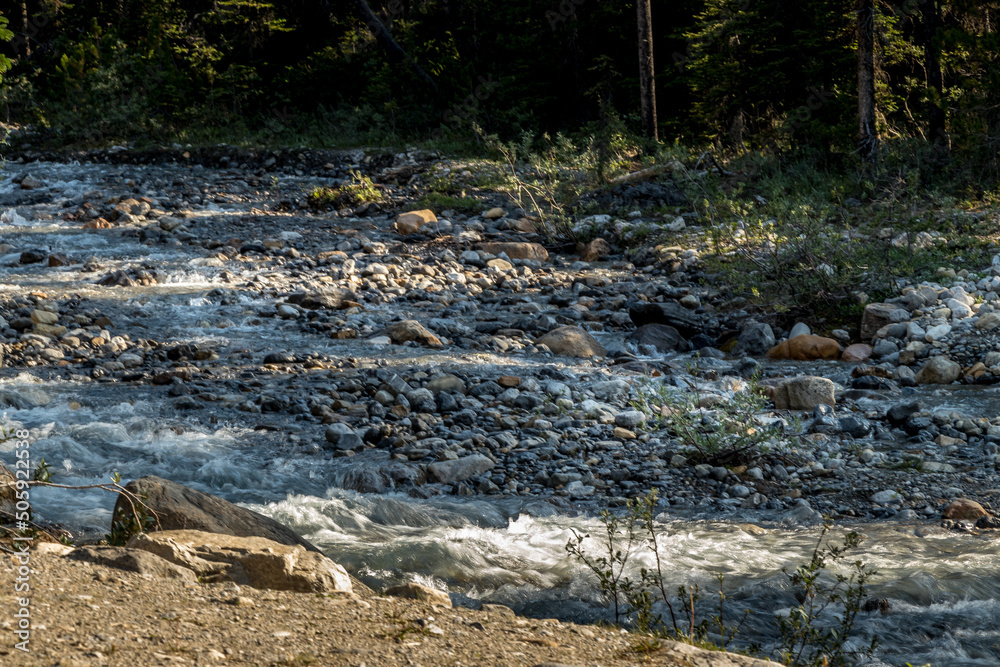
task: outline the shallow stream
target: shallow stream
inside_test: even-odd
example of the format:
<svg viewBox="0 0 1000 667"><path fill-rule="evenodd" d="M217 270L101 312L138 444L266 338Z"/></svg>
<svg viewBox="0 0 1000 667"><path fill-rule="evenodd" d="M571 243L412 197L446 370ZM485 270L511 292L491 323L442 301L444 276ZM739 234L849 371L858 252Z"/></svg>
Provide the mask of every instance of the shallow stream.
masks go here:
<svg viewBox="0 0 1000 667"><path fill-rule="evenodd" d="M296 445L297 426L290 419L285 430L261 430L235 420L206 425L159 401L152 387L48 379L42 371L4 369L0 378L0 402L8 420L30 428L33 458L51 463L55 481L83 485L104 482L117 470L125 480L153 473L252 507L293 527L365 581L379 585L408 579L448 588L457 602L474 605L482 601L503 603L529 615L584 621L608 619L593 576L564 549L575 531L597 535L603 528L593 515L567 503L475 497L419 500L399 493L365 494L343 489L345 479L365 474L363 461L312 457ZM165 277L157 287L100 290L100 298L120 299L119 308L161 338L210 343L221 351L248 350L258 359L264 351L308 345L311 350L359 358L359 365L435 361L455 365L491 363L490 355L461 355L409 347L375 351L360 341L298 340L255 319L252 294L223 305L210 293L225 282L222 268L194 260L185 246L151 249L132 240L85 231L58 219L58 203L138 173L168 182L181 167L126 167L34 164L30 173L46 182L54 203L11 206L0 223L0 238L14 245L35 247L96 257L112 269L152 261ZM930 663L942 667L1000 664L1000 540L928 530L924 524L857 525L867 538L856 556L877 569L870 596L890 600L890 613L863 613L859 618L858 646L879 635L878 660L893 665ZM712 613L717 574L723 574L730 621L737 622L745 608L752 610L739 638L772 647L776 639L773 618L796 603L783 569L807 561L819 529L743 529L739 525L666 512L660 514L662 566L671 588L695 583L702 587L703 613ZM46 490L33 494L38 517L70 526L79 534L90 537L106 532L115 498L107 492ZM94 276L76 270L17 265L15 254L0 258L0 290L72 290L95 296ZM992 388L960 388L919 394L931 406L992 415L1000 408L1000 394ZM653 565L647 552L637 555L632 572ZM6 174L0 197L17 192ZM0 444L0 460L11 464L10 446ZM828 378L847 371L823 368ZM227 214L218 206L205 214Z"/></svg>

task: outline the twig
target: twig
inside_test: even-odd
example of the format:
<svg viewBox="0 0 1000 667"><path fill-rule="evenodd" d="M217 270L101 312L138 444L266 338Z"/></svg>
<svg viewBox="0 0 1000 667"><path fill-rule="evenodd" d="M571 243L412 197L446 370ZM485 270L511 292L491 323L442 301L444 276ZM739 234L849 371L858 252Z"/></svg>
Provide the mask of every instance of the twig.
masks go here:
<svg viewBox="0 0 1000 667"><path fill-rule="evenodd" d="M150 507L138 496L116 482L113 482L109 485L105 483L86 485L67 485L34 480L27 483L32 486L45 486L49 487L73 490L100 489L116 493L125 498L129 504L133 514L136 518L140 516L135 504L137 503L151 514L155 519L158 530L161 525L158 516L154 510Z"/></svg>

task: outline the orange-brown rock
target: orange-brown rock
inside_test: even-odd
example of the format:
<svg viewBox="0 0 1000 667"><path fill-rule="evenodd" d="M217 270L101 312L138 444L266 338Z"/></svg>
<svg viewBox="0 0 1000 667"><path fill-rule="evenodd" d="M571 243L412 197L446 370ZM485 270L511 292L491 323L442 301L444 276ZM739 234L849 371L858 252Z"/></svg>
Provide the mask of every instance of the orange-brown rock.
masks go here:
<svg viewBox="0 0 1000 667"><path fill-rule="evenodd" d="M868 364L860 364L853 369L851 373L851 378L857 378L867 376L873 376L892 379L895 376L892 370L880 366Z"/></svg>
<svg viewBox="0 0 1000 667"><path fill-rule="evenodd" d="M102 218L98 218L95 220L91 220L85 223L83 226L84 229L106 229L114 227L114 225L106 220Z"/></svg>
<svg viewBox="0 0 1000 667"><path fill-rule="evenodd" d="M963 498L959 498L954 500L945 507L942 516L944 519L957 520L966 520L975 521L984 516L988 516L988 512L977 502Z"/></svg>
<svg viewBox="0 0 1000 667"><path fill-rule="evenodd" d="M437 219L432 210L424 209L400 214L397 218L395 224L395 230L402 235L406 235L415 233L421 229L425 225L437 222Z"/></svg>
<svg viewBox="0 0 1000 667"><path fill-rule="evenodd" d="M522 383L521 378L515 376L503 375L497 381L500 386L506 388L512 388L517 387Z"/></svg>
<svg viewBox="0 0 1000 667"><path fill-rule="evenodd" d="M839 344L833 339L812 335L800 335L782 342L767 351L766 356L771 359L804 361L820 359L837 359L840 354Z"/></svg>
<svg viewBox="0 0 1000 667"><path fill-rule="evenodd" d="M859 343L848 346L841 355L841 360L847 362L863 362L868 360L871 356L873 351L872 347L866 344Z"/></svg>

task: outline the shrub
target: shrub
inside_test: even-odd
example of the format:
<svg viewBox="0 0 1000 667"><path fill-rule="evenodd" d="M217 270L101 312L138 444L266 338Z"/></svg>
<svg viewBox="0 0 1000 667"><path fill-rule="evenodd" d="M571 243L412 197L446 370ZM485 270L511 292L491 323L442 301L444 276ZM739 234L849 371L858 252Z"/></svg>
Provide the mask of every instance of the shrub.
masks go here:
<svg viewBox="0 0 1000 667"><path fill-rule="evenodd" d="M381 192L375 185L371 178L356 171L352 171L350 181L336 188L320 187L315 188L309 195L308 199L311 206L320 209L332 208L337 209L347 206L354 207L369 203L376 203L384 200Z"/></svg>
<svg viewBox="0 0 1000 667"><path fill-rule="evenodd" d="M771 427L758 424L758 415L766 409L767 401L753 380L741 389L737 388L727 397L704 393L691 383L687 389L671 387L655 379L650 379L637 386L631 405L646 415L652 426L666 430L681 443L695 463L707 463L715 465L738 465L751 462L773 448L786 446L787 438L782 422L776 420Z"/></svg>
<svg viewBox="0 0 1000 667"><path fill-rule="evenodd" d="M659 638L679 640L699 645L725 649L737 634L750 613L746 609L739 624L727 625L723 575L718 575L718 613L699 617L696 606L701 594L697 586L680 586L674 594L668 593L660 547L663 536L655 525L654 510L659 498L654 490L628 502L623 516L604 510L599 516L605 531L598 537L599 553L590 553L584 545L589 536L574 531L565 550L597 576L599 590L611 605L617 625L629 627L648 638L640 641L638 650L654 650ZM850 563L850 575L830 571L830 566L844 559L848 551L859 546L862 539L858 532L848 532L842 546L830 546L827 539L832 525L826 522L808 562L786 573L800 603L786 617L776 616L776 630L780 637L774 657L793 667L849 667L857 658L870 657L879 642L875 636L867 648L856 651L848 650L848 642L864 603L868 581L876 572L859 560ZM628 575L629 564L643 548L652 554L653 569L640 568L638 581ZM662 603L668 611L669 621L653 610L656 603ZM760 645L750 645L750 653L761 653Z"/></svg>

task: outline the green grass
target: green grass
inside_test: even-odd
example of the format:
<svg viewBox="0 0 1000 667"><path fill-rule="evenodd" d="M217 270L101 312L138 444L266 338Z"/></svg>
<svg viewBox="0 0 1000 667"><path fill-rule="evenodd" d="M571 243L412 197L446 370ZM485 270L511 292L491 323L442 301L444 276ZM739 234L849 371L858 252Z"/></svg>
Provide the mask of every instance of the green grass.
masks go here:
<svg viewBox="0 0 1000 667"><path fill-rule="evenodd" d="M477 214L484 210L485 204L481 201L473 197L459 197L433 192L429 192L409 206L409 210L430 209L436 212L450 210L468 215Z"/></svg>

